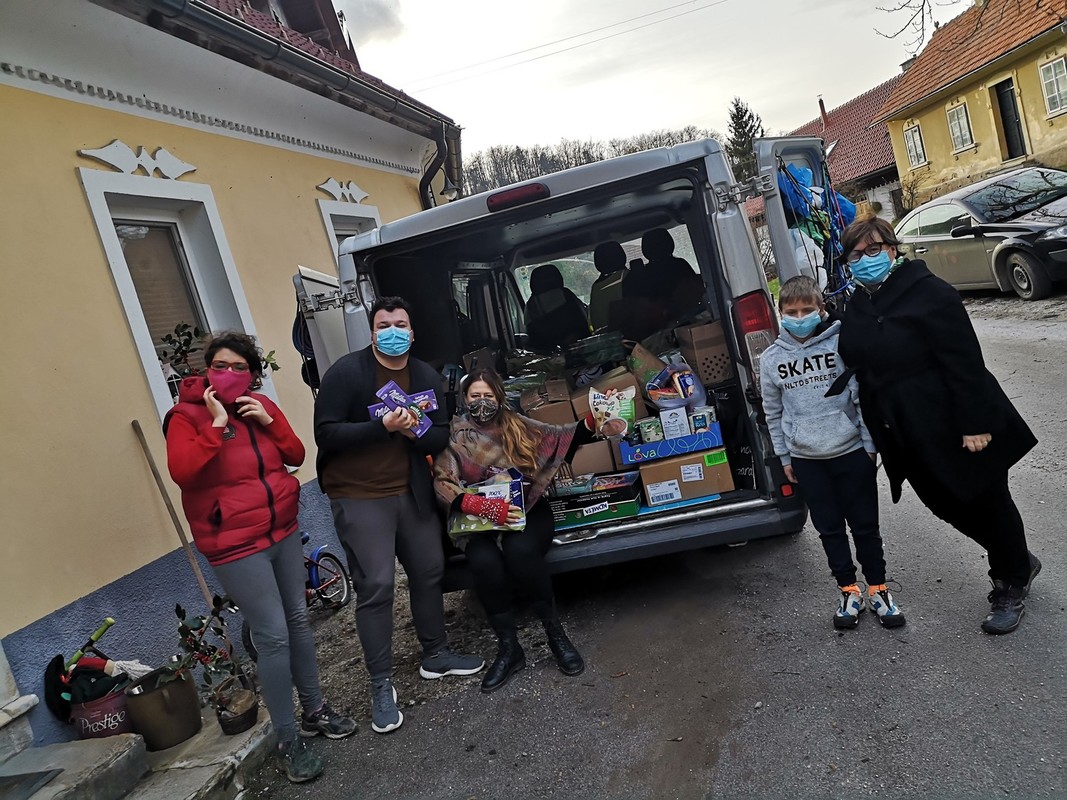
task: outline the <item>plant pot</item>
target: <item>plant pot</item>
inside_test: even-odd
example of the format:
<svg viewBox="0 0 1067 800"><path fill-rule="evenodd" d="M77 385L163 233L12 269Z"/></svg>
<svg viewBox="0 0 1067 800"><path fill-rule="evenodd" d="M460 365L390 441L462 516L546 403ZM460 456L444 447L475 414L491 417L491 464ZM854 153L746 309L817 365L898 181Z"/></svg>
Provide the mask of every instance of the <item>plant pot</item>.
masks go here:
<svg viewBox="0 0 1067 800"><path fill-rule="evenodd" d="M236 677L230 677L223 681L215 691L215 713L221 729L225 735L234 735L249 730L258 720L259 704L254 692L242 687L241 681Z"/></svg>
<svg viewBox="0 0 1067 800"><path fill-rule="evenodd" d="M75 726L79 739L100 738L134 731L129 717L126 697L123 691L115 691L95 700L82 703L73 703L71 707L71 721Z"/></svg>
<svg viewBox="0 0 1067 800"><path fill-rule="evenodd" d="M187 740L201 730L202 720L199 697L194 679L188 673L163 684L158 682L168 671L164 668L160 668L133 682L125 691L129 718L135 730L144 738L147 750L152 751L167 749Z"/></svg>

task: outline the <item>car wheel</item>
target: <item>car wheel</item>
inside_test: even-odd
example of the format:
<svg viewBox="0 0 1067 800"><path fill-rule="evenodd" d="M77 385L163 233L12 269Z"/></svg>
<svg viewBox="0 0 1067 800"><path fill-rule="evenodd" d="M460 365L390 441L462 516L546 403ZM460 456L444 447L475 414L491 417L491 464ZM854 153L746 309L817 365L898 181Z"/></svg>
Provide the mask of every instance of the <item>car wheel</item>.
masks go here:
<svg viewBox="0 0 1067 800"><path fill-rule="evenodd" d="M1012 288L1023 299L1029 301L1043 299L1051 293L1052 284L1044 267L1031 255L1021 252L1012 252L1007 259L1008 275Z"/></svg>

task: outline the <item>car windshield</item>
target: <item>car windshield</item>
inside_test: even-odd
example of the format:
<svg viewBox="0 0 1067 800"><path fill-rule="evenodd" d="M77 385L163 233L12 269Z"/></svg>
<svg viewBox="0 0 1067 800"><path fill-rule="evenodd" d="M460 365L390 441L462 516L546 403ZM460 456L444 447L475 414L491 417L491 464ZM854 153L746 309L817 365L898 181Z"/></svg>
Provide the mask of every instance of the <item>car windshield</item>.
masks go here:
<svg viewBox="0 0 1067 800"><path fill-rule="evenodd" d="M1052 170L1032 169L1003 179L980 189L963 199L974 208L977 215L982 221L993 223L1004 222L1026 214L1067 194L1067 173Z"/></svg>

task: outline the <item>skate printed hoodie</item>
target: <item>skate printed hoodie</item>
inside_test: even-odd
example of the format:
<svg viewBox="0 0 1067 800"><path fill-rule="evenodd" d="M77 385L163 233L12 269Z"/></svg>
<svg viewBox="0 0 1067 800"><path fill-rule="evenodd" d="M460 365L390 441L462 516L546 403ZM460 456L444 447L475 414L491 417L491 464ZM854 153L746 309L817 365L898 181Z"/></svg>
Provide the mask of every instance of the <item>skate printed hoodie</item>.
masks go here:
<svg viewBox="0 0 1067 800"><path fill-rule="evenodd" d="M827 459L843 455L861 447L872 453L876 450L859 412L858 387L854 376L845 390L835 397L825 397L826 392L845 368L838 351L839 321L834 321L802 343L783 329L778 338L762 355L760 361L760 377L764 408L775 453L784 465L789 465L792 458Z"/></svg>

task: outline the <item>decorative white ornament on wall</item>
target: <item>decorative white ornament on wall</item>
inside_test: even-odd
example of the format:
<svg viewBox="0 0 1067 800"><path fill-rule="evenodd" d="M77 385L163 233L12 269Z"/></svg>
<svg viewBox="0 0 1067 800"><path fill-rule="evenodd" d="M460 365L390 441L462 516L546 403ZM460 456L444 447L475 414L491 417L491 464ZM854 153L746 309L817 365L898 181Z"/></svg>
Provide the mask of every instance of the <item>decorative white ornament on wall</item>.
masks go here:
<svg viewBox="0 0 1067 800"><path fill-rule="evenodd" d="M125 174L134 174L139 167L150 177L156 172L166 178L174 180L196 170L195 166L183 161L161 147L157 148L154 154L149 154L143 146L138 148L136 153L122 141L117 139L102 148L78 150L78 154L105 164Z"/></svg>
<svg viewBox="0 0 1067 800"><path fill-rule="evenodd" d="M352 181L340 182L336 179L332 177L316 187L328 194L336 201L356 203L360 203L370 195Z"/></svg>

